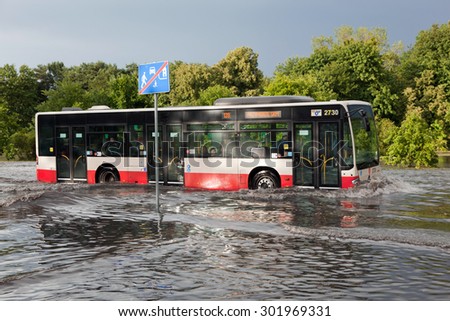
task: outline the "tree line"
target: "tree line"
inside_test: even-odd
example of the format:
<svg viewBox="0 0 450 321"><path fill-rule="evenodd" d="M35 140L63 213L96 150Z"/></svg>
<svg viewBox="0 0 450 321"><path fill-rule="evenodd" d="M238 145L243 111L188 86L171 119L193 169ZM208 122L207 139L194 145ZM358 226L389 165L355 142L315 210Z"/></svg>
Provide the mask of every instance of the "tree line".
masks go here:
<svg viewBox="0 0 450 321"><path fill-rule="evenodd" d="M337 29L334 36L321 36L313 39L312 52L309 57L292 57L277 66L272 78L266 78L258 67L258 54L248 47L234 49L215 65L177 61L170 63L170 92L159 96L158 106L175 106L212 105L215 99L223 97L269 95L310 95L318 101L334 99L341 100L351 99L368 101L374 106L379 134L380 152L385 162L389 164L420 167L436 165L437 161L437 151L448 150L450 146L450 22L419 32L413 45L406 50L401 43L389 44L386 29L353 28L345 26ZM25 65L17 69L13 64L0 67L0 153L8 159L34 159L34 114L38 111L56 111L69 106L88 108L94 105L107 105L113 108L139 108L153 106L153 95L138 95L138 66L132 63L124 68L102 62L84 63L78 66L67 67L60 61L31 68Z"/></svg>

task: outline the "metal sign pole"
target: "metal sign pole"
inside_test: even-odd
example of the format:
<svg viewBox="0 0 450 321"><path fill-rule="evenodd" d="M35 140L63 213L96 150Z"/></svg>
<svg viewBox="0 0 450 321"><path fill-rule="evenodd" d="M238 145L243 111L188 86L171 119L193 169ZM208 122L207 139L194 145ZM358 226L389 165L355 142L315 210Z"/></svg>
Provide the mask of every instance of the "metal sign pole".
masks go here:
<svg viewBox="0 0 450 321"><path fill-rule="evenodd" d="M155 139L154 146L155 181L156 203L156 211L160 214L159 201L159 143L158 116L158 99L157 94L168 92L170 91L169 70L169 61L161 61L147 64L139 65L138 72L138 89L139 94L154 94L154 127L155 125L154 134Z"/></svg>
<svg viewBox="0 0 450 321"><path fill-rule="evenodd" d="M154 135L155 139L154 148L154 153L155 161L154 159L155 167L155 183L156 203L156 210L159 214L160 209L159 208L159 149L158 142L159 138L158 121L158 95L156 92L154 95L154 128Z"/></svg>

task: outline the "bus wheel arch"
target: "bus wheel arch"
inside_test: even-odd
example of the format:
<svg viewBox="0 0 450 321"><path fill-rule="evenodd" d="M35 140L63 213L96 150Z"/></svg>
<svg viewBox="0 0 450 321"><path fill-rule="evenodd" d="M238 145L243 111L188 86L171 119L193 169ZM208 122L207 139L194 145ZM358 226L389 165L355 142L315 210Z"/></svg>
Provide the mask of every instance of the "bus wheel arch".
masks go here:
<svg viewBox="0 0 450 321"><path fill-rule="evenodd" d="M114 165L108 164L103 164L97 169L96 174L96 183L108 183L119 182L120 180L120 175L118 171Z"/></svg>
<svg viewBox="0 0 450 321"><path fill-rule="evenodd" d="M257 168L253 169L249 175L248 185L250 189L260 189L277 188L281 187L281 179L277 171L271 168L267 168L263 167L264 168Z"/></svg>

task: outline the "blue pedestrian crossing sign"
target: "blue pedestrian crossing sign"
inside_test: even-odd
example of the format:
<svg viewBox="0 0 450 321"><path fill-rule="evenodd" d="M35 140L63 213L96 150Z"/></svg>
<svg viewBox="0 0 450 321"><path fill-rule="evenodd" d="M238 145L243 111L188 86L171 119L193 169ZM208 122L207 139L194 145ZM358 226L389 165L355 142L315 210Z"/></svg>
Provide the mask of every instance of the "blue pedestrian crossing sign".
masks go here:
<svg viewBox="0 0 450 321"><path fill-rule="evenodd" d="M164 93L170 91L169 72L169 65L168 61L161 61L147 64L139 65L138 71L139 77L139 94L147 94Z"/></svg>

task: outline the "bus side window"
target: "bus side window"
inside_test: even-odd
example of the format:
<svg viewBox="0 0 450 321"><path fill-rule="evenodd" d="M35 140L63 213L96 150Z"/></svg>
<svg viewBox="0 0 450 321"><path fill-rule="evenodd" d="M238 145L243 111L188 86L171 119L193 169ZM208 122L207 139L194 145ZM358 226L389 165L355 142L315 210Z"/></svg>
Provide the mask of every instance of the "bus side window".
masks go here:
<svg viewBox="0 0 450 321"><path fill-rule="evenodd" d="M289 137L290 136L288 132L281 132L276 134L277 138L277 143L276 145L278 157L292 157L292 142Z"/></svg>
<svg viewBox="0 0 450 321"><path fill-rule="evenodd" d="M88 134L87 137L88 141L87 148L87 156L101 156L102 139L102 135L100 134Z"/></svg>
<svg viewBox="0 0 450 321"><path fill-rule="evenodd" d="M225 133L223 139L223 143L222 143L224 151L224 157L238 157L239 153L239 139L237 135L233 133Z"/></svg>
<svg viewBox="0 0 450 321"><path fill-rule="evenodd" d="M143 142L144 140L144 136L143 131L131 131L130 135L129 152L129 156L132 157L146 156L145 146Z"/></svg>
<svg viewBox="0 0 450 321"><path fill-rule="evenodd" d="M123 155L122 148L123 150L123 144L114 137L110 136L107 141L104 142L101 149L102 153L102 155L107 156L114 156L119 157Z"/></svg>
<svg viewBox="0 0 450 321"><path fill-rule="evenodd" d="M241 148L241 156L244 157L263 158L269 156L270 140L270 132L262 131L252 131L250 132L241 132L240 138Z"/></svg>

